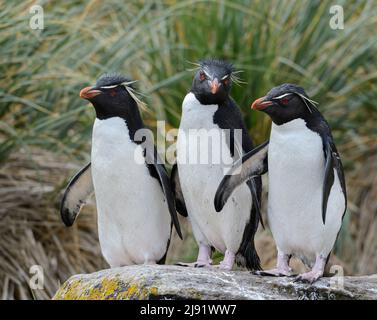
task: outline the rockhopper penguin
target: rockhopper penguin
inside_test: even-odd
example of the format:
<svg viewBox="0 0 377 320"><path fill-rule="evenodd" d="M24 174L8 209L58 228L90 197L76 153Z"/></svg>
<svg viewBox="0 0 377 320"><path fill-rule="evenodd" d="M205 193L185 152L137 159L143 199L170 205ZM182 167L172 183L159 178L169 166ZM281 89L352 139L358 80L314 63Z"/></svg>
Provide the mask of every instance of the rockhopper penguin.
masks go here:
<svg viewBox="0 0 377 320"><path fill-rule="evenodd" d="M212 265L211 255L213 248L225 254L224 259L218 267L229 270L233 267L235 260L239 264L253 270L261 269L259 259L254 246L254 237L259 221L259 202L261 195L261 181L260 177L245 182L234 194L231 201L224 207L220 214L215 211L213 201L217 187L229 167L234 161L253 148L252 142L245 127L240 110L229 95L232 83L235 79L233 67L228 63L220 60L210 59L199 62L190 92L185 96L182 106L182 113L177 142L177 162L172 171L172 185L175 193L178 212L187 217L191 223L194 236L199 246L199 252L197 261L191 264L180 264L199 267ZM206 133L209 137L209 145L201 144ZM218 154L222 154L222 161L213 161ZM236 128L240 131L242 136L234 134ZM193 154L198 156L193 162ZM226 134L226 128L230 134ZM209 161L200 161L204 159Z"/></svg>
<svg viewBox="0 0 377 320"><path fill-rule="evenodd" d="M342 221L346 208L346 191L345 180L341 160L334 144L329 125L302 88L292 84L283 84L271 90L266 96L256 100L252 105L252 109L260 110L268 114L272 120L272 126L270 140L245 155L232 170L237 170L240 174L226 176L220 185L216 194L215 205L218 210L222 208L232 193L237 191L240 183L269 171L268 221L278 249L277 265L275 269L258 273L264 275L287 276L291 275L289 260L294 255L301 259L312 270L298 276L295 280L312 283L323 275L324 269L341 227Z"/></svg>
<svg viewBox="0 0 377 320"><path fill-rule="evenodd" d="M149 263L164 263L170 240L173 222L179 235L181 234L175 208L174 196L170 186L170 180L161 161L157 160L158 156L154 145L146 146L135 138L137 131L144 128L143 122L138 108L138 99L135 94L130 80L120 75L114 74L105 74L98 79L95 86L82 89L79 97L89 100L94 107L96 114L93 130L92 141L91 162L76 174L65 191L61 205L61 215L64 222L67 226L72 225L87 197L94 191L97 205L99 238L102 254L111 267Z"/></svg>

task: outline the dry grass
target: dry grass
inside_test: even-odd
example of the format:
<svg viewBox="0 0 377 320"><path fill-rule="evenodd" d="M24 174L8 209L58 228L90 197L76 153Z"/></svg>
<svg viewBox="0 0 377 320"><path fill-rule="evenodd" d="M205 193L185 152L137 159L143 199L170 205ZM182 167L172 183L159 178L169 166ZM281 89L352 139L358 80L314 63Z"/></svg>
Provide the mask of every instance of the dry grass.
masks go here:
<svg viewBox="0 0 377 320"><path fill-rule="evenodd" d="M353 185L355 190L353 196L355 196L355 202L358 209L353 218L353 230L355 237L356 251L356 259L354 259L354 269L359 274L372 274L377 272L377 154L376 154L369 157L364 163L358 171L357 177L355 176Z"/></svg>
<svg viewBox="0 0 377 320"><path fill-rule="evenodd" d="M88 205L85 209L77 224L71 228L64 228L57 210L59 193L62 189L62 184L75 168L62 160L57 159L48 153L40 152L29 154L16 153L0 170L0 261L0 298L5 299L48 299L54 294L60 283L64 281L73 274L84 272L93 272L106 266L101 256L97 239L95 210L92 205ZM43 267L44 273L44 290L38 290L32 291L29 287L29 268L33 265L39 265Z"/></svg>

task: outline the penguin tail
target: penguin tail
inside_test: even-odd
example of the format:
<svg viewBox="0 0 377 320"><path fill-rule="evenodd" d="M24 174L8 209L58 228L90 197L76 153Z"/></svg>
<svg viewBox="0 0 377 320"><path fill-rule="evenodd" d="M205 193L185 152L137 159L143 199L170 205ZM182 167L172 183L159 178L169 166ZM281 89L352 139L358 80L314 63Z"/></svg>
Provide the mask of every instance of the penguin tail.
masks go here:
<svg viewBox="0 0 377 320"><path fill-rule="evenodd" d="M247 245L240 249L236 256L236 262L238 266L244 267L251 271L262 270L260 262L260 259L255 248L253 241L249 241Z"/></svg>

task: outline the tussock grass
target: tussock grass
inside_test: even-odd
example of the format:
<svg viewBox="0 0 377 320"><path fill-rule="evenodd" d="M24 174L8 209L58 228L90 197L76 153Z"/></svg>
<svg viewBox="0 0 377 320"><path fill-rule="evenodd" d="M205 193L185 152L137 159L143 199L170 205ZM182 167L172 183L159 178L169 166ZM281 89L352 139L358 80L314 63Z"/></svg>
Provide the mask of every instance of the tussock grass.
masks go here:
<svg viewBox="0 0 377 320"><path fill-rule="evenodd" d="M187 71L191 66L187 61L196 61L204 57L221 57L234 62L236 67L244 71L240 76L247 84L233 87L232 94L243 110L252 135L260 143L268 134L270 122L263 114L249 111L249 105L254 99L263 95L272 87L283 82L295 82L305 87L312 98L320 103L320 108L328 118L335 132L337 140L342 143L364 135L375 134L377 78L375 53L377 48L376 23L376 8L371 0L344 1L345 30L332 30L329 26L329 8L332 1L255 1L251 4L247 1L127 1L126 5L115 1L97 2L66 1L60 5L44 3L45 27L43 32L30 30L28 9L33 2L27 1L16 5L4 2L1 6L0 26L1 30L0 62L1 88L0 94L1 112L0 129L4 139L0 149L0 159L4 161L9 153L20 147L38 146L76 157L86 157L94 112L78 95L80 88L91 83L102 73L108 71L119 71L139 80L140 90L148 95L147 100L153 113L146 115L151 125L154 119L165 119L175 128L179 123L181 100L191 84L192 72Z"/></svg>
<svg viewBox="0 0 377 320"><path fill-rule="evenodd" d="M78 166L68 163L54 154L41 150L35 150L32 154L22 153L12 154L10 160L0 170L0 283L0 299L47 299L53 296L60 284L73 274L96 271L106 267L106 263L102 259L98 242L95 209L92 201L85 207L79 222L71 228L63 228L58 211L58 201L65 177ZM32 290L29 282L35 272L31 272L30 268L35 265L41 267L43 271L43 286L43 290Z"/></svg>

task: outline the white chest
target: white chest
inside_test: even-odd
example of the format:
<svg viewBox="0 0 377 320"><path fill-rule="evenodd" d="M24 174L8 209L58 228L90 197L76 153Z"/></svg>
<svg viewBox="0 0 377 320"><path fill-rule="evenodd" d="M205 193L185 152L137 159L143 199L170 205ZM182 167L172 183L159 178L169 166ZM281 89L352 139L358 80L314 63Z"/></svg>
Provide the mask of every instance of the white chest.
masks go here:
<svg viewBox="0 0 377 320"><path fill-rule="evenodd" d="M298 183L294 189L304 186L313 187L322 182L324 160L322 142L321 137L316 133L307 128L304 120L297 119L280 126L273 124L271 131L270 143L268 152L269 170L270 177L272 184L279 183L285 184L289 182L293 184ZM275 179L276 176L280 179Z"/></svg>
<svg viewBox="0 0 377 320"><path fill-rule="evenodd" d="M217 105L201 105L192 93L189 93L184 100L182 110L182 114L177 143L177 154L178 168L182 187L186 197L190 199L195 198L209 209L214 201L210 198L215 195L216 187L220 182L224 174L221 162L221 150L228 150L228 160L231 160L230 154L221 130L217 125L213 123L213 117L218 107Z"/></svg>
<svg viewBox="0 0 377 320"><path fill-rule="evenodd" d="M184 98L182 109L182 114L177 143L177 151L178 163L182 164L197 165L202 168L212 167L216 164L219 169L225 164L231 164L233 160L230 154L229 148L226 142L226 138L225 131L220 129L218 125L214 123L214 115L218 108L218 105L202 105L191 92Z"/></svg>
<svg viewBox="0 0 377 320"><path fill-rule="evenodd" d="M135 159L138 154L142 152L141 148L131 141L128 130L127 125L124 120L118 117L113 117L113 118L102 120L96 119L93 127L92 148L92 160L94 167L94 171L100 170L105 171L116 179L120 178L118 172L128 171L128 174L134 174L126 167L131 166L136 168L135 176L137 173L137 165ZM139 169L143 171L143 166L139 165Z"/></svg>

